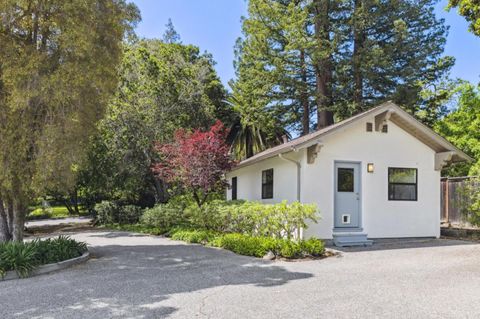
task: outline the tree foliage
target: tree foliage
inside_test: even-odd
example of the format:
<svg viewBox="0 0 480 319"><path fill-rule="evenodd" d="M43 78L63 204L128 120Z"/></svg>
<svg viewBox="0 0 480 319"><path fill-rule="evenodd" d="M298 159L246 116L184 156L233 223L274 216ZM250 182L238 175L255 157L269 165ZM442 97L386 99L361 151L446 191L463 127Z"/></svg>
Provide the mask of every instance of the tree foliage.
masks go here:
<svg viewBox="0 0 480 319"><path fill-rule="evenodd" d="M153 165L152 169L158 177L166 180L171 183L177 183L192 194L199 207L203 205L210 193L221 189L227 185L224 177L225 173L232 169L234 165L234 161L230 157L228 144L225 141L228 131L219 120L208 131L194 130L192 133L182 129L176 131L173 142L156 144L156 150L159 154L160 158L159 162Z"/></svg>
<svg viewBox="0 0 480 319"><path fill-rule="evenodd" d="M199 128L208 129L218 119L229 122L229 108L225 101L226 93L214 69L214 62L209 54L201 54L199 48L192 45L184 45L179 43L145 39L125 46L122 64L119 71L120 81L115 97L108 106L106 117L99 123L99 134L93 139L88 153L89 160L81 172L80 187L84 196L95 202L101 199L114 199L147 206L167 200L165 186L161 180L155 179L149 168L156 157L153 147L155 141L166 143L172 140L175 131L181 127L187 130Z"/></svg>
<svg viewBox="0 0 480 319"><path fill-rule="evenodd" d="M317 129L331 124L333 113L339 120L365 110L385 100L392 100L414 113L420 112L430 126L442 113L442 94L436 90L429 90L433 86L445 86L447 73L455 61L450 57L442 57L447 31L443 20L437 19L433 11L435 0L402 1L384 1L362 0L348 1L326 0L250 0L248 8L248 17L243 19L243 37L238 41L236 65L238 79L233 90L245 100L250 101L247 113L273 114L282 125L301 134L307 134L312 128L312 120L317 119Z"/></svg>
<svg viewBox="0 0 480 319"><path fill-rule="evenodd" d="M435 129L443 136L445 136L448 140L474 158L474 162L454 165L444 173L449 176L468 176L466 175L476 176L480 176L480 87L467 83L460 87L460 95L458 101L458 108L445 117L435 125Z"/></svg>
<svg viewBox="0 0 480 319"><path fill-rule="evenodd" d="M235 115L226 138L229 145L231 153L239 160L248 158L265 149L279 144L291 137L289 132L283 128L273 115L269 115L268 111L260 112L254 112L255 107L247 101L235 90L229 97L227 101L231 107Z"/></svg>
<svg viewBox="0 0 480 319"><path fill-rule="evenodd" d="M448 8L458 8L458 13L466 19L470 23L469 30L476 35L480 37L480 2L477 0L449 0Z"/></svg>
<svg viewBox="0 0 480 319"><path fill-rule="evenodd" d="M117 83L116 67L121 57L121 43L125 35L139 18L137 7L122 0L48 1L0 1L0 135L2 139L0 146L0 240L22 240L25 211L30 199L36 192L40 193L50 189L70 189L75 183L75 169L83 160L83 150Z"/></svg>

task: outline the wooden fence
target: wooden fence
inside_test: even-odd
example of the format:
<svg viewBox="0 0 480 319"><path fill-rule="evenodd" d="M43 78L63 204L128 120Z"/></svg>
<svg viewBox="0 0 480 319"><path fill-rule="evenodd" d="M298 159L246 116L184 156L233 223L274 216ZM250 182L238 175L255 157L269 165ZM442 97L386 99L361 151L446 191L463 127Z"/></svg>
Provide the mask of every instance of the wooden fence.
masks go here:
<svg viewBox="0 0 480 319"><path fill-rule="evenodd" d="M461 209L464 204L465 199L462 195L462 190L465 185L472 177L466 177L442 178L441 183L441 222L446 223L470 226L466 218Z"/></svg>

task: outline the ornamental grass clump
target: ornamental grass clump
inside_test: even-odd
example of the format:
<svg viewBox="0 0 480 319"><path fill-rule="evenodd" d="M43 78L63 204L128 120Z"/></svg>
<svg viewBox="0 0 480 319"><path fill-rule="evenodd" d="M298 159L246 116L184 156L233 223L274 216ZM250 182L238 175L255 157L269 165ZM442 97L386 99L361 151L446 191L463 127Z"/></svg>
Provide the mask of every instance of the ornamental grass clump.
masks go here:
<svg viewBox="0 0 480 319"><path fill-rule="evenodd" d="M0 244L0 277L3 277L7 271L16 271L19 276L23 278L29 276L37 267L41 265L54 263L74 258L79 257L88 250L86 243L76 241L66 236L58 236L60 237L41 240L37 239L30 242L6 242Z"/></svg>

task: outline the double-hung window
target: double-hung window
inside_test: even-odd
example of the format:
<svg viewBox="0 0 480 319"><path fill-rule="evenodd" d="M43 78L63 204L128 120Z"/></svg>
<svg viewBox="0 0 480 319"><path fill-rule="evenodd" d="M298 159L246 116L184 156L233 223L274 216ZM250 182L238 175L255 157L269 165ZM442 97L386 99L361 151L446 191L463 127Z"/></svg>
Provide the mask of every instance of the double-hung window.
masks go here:
<svg viewBox="0 0 480 319"><path fill-rule="evenodd" d="M415 168L388 168L388 200L409 201L417 201L418 189L418 170Z"/></svg>
<svg viewBox="0 0 480 319"><path fill-rule="evenodd" d="M269 199L273 198L273 169L270 169L262 171L262 199Z"/></svg>
<svg viewBox="0 0 480 319"><path fill-rule="evenodd" d="M231 199L233 200L237 200L237 177L233 177L231 183Z"/></svg>

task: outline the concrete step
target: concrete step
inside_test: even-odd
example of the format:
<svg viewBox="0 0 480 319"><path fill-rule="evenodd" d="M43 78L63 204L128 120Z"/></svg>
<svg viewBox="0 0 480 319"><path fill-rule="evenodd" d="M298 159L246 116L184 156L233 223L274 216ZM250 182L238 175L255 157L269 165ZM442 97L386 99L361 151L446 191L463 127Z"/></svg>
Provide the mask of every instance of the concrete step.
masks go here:
<svg viewBox="0 0 480 319"><path fill-rule="evenodd" d="M352 232L342 232L340 233L334 233L333 236L333 242L335 246L339 247L362 246L369 246L373 244L373 241L368 239L366 233Z"/></svg>

